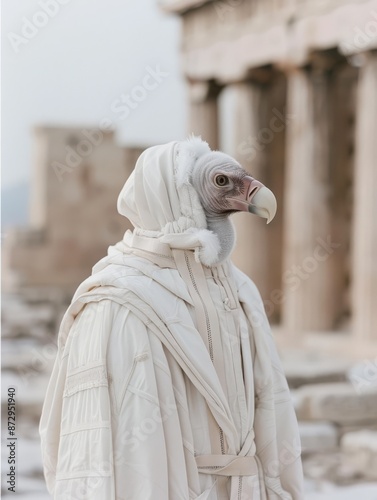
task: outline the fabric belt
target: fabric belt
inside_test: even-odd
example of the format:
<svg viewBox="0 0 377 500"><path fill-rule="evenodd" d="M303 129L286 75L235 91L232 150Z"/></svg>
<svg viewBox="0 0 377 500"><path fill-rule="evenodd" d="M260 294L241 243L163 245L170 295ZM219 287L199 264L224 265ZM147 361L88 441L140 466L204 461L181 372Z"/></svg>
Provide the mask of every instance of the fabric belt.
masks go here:
<svg viewBox="0 0 377 500"><path fill-rule="evenodd" d="M258 466L254 456L220 455L209 454L211 455L202 455L195 457L199 473L223 476L250 476L258 474Z"/></svg>

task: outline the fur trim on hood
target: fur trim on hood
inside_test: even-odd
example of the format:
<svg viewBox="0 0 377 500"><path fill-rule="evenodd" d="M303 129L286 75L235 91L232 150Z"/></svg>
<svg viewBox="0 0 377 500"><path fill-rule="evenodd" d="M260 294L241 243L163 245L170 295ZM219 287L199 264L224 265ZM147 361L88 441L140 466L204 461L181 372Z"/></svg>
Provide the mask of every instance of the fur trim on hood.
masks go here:
<svg viewBox="0 0 377 500"><path fill-rule="evenodd" d="M180 142L172 142L164 145L151 147L144 151L138 159L134 170L124 186L118 198L118 212L129 219L134 226L136 234L160 239L163 243L167 243L173 248L181 248L194 249L197 260L209 267L217 262L220 250L220 245L217 235L207 229L207 221L197 193L190 183L191 174L196 161L204 155L211 153L208 144L199 137L192 136L188 140Z"/></svg>

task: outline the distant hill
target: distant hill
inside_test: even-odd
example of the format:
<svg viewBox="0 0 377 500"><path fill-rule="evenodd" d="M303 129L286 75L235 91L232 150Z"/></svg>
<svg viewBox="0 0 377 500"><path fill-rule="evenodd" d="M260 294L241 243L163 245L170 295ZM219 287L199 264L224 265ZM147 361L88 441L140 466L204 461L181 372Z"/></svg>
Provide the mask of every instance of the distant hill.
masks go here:
<svg viewBox="0 0 377 500"><path fill-rule="evenodd" d="M27 225L28 221L29 193L29 182L24 181L7 188L3 188L1 191L1 218L3 230L11 226L23 226Z"/></svg>

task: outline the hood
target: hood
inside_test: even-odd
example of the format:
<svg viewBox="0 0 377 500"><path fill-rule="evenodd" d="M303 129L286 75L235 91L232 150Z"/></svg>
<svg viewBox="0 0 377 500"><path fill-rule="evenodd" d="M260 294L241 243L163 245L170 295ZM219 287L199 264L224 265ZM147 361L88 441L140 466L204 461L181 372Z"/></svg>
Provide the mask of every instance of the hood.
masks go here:
<svg viewBox="0 0 377 500"><path fill-rule="evenodd" d="M213 265L217 260L220 250L220 245L217 235L207 229L206 217L196 192L189 181L191 171L196 161L202 156L211 152L207 143L198 137L193 137L185 141L170 143L149 148L142 153L138 159L134 170L125 184L118 198L117 208L119 213L129 219L135 228L134 233L143 236L157 238L164 243L168 243L171 248L188 249L193 249L197 260L208 266Z"/></svg>

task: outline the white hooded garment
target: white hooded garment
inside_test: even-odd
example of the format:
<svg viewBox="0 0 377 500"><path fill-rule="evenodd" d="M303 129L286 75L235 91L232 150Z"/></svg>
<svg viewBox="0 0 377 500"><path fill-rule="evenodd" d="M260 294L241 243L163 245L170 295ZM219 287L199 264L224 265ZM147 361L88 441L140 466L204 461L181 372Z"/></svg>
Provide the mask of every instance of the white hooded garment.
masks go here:
<svg viewBox="0 0 377 500"><path fill-rule="evenodd" d="M136 226L133 232L127 231L123 240L109 249L108 255L94 267L92 275L80 285L62 321L58 339L58 353L44 403L40 426L45 478L50 492L55 500L301 500L303 496L299 438L296 419L286 381L279 361L259 294L254 284L228 260L214 265L220 248L217 236L206 229L206 219L196 194L188 180L190 168L197 157L209 151L206 143L196 140L153 147L143 153L119 197L118 210Z"/></svg>

